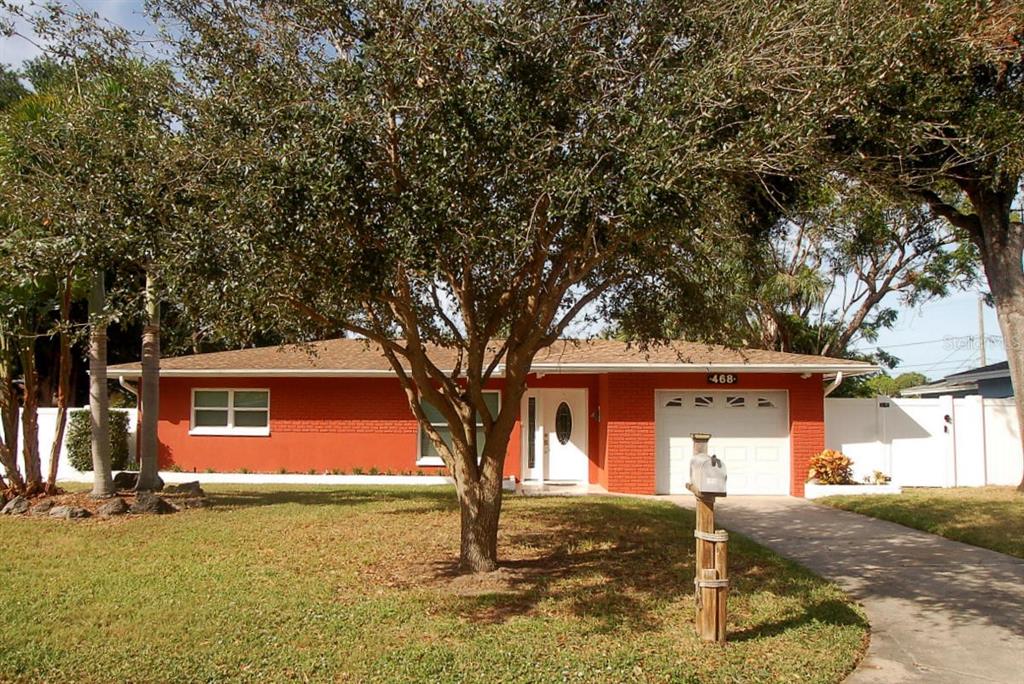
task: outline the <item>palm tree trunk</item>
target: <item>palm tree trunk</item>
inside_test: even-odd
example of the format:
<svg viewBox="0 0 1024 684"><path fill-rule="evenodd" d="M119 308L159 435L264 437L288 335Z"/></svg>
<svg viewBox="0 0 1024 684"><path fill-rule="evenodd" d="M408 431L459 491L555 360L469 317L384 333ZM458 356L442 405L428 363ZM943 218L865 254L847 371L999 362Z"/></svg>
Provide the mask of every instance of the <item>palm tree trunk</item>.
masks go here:
<svg viewBox="0 0 1024 684"><path fill-rule="evenodd" d="M104 274L101 270L95 274L89 297L90 339L89 348L91 440L94 480L91 496L95 498L107 498L113 496L115 492L112 479L109 428L109 408L107 382L107 343L106 324L104 316L105 297Z"/></svg>
<svg viewBox="0 0 1024 684"><path fill-rule="evenodd" d="M60 312L61 326L59 345L59 352L56 425L54 438L50 454L49 470L46 485L46 492L51 495L56 493L56 482L60 455L63 443L67 420L67 410L69 402L72 365L70 346L70 322L73 282L70 276L66 279L62 295Z"/></svg>
<svg viewBox="0 0 1024 684"><path fill-rule="evenodd" d="M159 391L160 339L160 306L157 298L155 277L147 271L146 294L147 319L142 338L142 372L140 394L140 432L140 468L137 489L145 491L156 489L158 485L158 439Z"/></svg>

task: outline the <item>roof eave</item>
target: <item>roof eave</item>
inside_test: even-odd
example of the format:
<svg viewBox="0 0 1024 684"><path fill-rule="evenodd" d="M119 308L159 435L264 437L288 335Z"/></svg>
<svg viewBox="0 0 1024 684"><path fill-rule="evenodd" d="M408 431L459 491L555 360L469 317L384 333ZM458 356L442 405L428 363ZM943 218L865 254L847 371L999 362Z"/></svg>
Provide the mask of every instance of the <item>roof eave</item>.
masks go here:
<svg viewBox="0 0 1024 684"><path fill-rule="evenodd" d="M905 395L918 396L924 394L932 394L941 395L964 391L977 391L977 383L968 382L966 383L924 385L914 386L900 390L900 395Z"/></svg>
<svg viewBox="0 0 1024 684"><path fill-rule="evenodd" d="M958 382L974 382L982 380L1002 379L1010 377L1008 369L999 371L991 371L980 373L967 372L960 374L955 374L947 377L946 380L954 379Z"/></svg>
<svg viewBox="0 0 1024 684"><path fill-rule="evenodd" d="M650 364L539 364L532 365L531 374L576 374L622 372L635 372L646 373L669 372L778 373L803 373L833 375L841 372L847 377L875 372L879 367L866 364L853 366L840 364ZM171 369L165 368L160 370L160 377L327 377L394 377L393 370L297 369ZM141 377L141 369L110 369L111 377L136 378ZM500 378L503 374L503 368L499 367L494 375Z"/></svg>

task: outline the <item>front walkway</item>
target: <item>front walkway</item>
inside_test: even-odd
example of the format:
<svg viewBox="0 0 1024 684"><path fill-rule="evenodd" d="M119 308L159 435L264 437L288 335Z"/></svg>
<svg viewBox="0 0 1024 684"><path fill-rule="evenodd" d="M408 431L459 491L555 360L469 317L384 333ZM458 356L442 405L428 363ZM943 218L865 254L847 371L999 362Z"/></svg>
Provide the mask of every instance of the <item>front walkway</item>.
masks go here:
<svg viewBox="0 0 1024 684"><path fill-rule="evenodd" d="M949 540L888 522L787 497L734 497L716 502L716 525L741 533L841 585L863 604L872 628L871 643L866 657L847 682L1004 682L1018 684L1024 681L1024 560ZM681 506L693 508L693 496L669 497Z"/></svg>

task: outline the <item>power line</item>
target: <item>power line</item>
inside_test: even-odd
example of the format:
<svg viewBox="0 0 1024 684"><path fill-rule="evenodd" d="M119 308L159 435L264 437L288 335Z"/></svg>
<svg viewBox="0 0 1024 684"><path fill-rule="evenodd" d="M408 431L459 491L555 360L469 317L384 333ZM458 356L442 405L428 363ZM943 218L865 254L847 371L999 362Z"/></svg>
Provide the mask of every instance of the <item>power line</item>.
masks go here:
<svg viewBox="0 0 1024 684"><path fill-rule="evenodd" d="M855 351L864 351L872 349L903 347L925 345L948 341L948 338L938 338L940 339L918 341L914 342L903 343L888 345L875 345L863 347L859 347L853 350Z"/></svg>

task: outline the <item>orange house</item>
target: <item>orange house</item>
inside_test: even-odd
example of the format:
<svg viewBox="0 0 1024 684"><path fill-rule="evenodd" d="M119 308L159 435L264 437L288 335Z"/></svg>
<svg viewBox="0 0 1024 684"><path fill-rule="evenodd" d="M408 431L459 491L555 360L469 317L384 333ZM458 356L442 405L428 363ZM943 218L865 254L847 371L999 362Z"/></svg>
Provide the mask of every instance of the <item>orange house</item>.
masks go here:
<svg viewBox="0 0 1024 684"><path fill-rule="evenodd" d="M594 484L614 493L685 493L694 431L711 433L710 449L727 463L730 494L802 494L810 457L824 448L824 396L842 377L869 372L875 367L854 361L758 350L737 350L695 343L675 343L642 351L620 341L562 341L535 359L506 455L505 474L525 481ZM337 339L300 347L260 348L168 358L161 362L159 423L160 465L190 471L293 473L437 473L442 463L415 419L400 385L378 348L362 339ZM110 367L110 376L131 383L141 375L138 363ZM497 407L503 399L500 366L486 398ZM443 420L427 406L427 412L443 431ZM446 352L436 349L435 364Z"/></svg>

